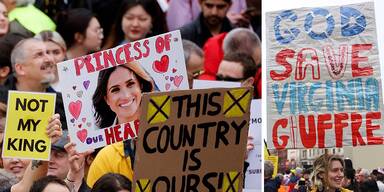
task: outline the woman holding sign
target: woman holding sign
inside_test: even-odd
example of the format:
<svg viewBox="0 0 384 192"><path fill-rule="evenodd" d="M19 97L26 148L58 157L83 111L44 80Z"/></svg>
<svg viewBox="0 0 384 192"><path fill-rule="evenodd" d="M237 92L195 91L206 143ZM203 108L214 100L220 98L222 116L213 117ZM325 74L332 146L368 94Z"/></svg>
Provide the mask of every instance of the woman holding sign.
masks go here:
<svg viewBox="0 0 384 192"><path fill-rule="evenodd" d="M98 84L93 97L93 102L95 109L95 115L97 123L100 127L105 127L113 125L125 123L138 120L140 116L140 110L141 96L142 92L149 92L153 90L153 85L152 80L148 74L144 71L138 63L134 62L126 64L104 70L99 73ZM96 157L91 166L88 173L87 183L89 187L92 187L96 181L105 174L110 172L115 173L119 173L132 180L133 176L134 146L134 140L128 140L123 142L119 142L105 147L99 153Z"/></svg>
<svg viewBox="0 0 384 192"><path fill-rule="evenodd" d="M314 170L312 174L312 178L311 178L314 188L311 192L350 192L349 190L342 188L342 183L344 176L344 163L343 159L336 155L323 154L315 160L314 165Z"/></svg>

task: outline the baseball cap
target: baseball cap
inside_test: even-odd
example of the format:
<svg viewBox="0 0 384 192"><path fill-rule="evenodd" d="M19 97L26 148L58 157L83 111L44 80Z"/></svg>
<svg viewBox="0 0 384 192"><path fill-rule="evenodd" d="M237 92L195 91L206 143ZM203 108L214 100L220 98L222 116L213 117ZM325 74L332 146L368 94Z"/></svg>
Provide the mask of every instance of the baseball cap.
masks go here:
<svg viewBox="0 0 384 192"><path fill-rule="evenodd" d="M52 144L52 150L58 150L65 151L65 150L64 146L68 143L69 143L68 135L68 131L67 130L63 130L62 135L58 141L56 143Z"/></svg>

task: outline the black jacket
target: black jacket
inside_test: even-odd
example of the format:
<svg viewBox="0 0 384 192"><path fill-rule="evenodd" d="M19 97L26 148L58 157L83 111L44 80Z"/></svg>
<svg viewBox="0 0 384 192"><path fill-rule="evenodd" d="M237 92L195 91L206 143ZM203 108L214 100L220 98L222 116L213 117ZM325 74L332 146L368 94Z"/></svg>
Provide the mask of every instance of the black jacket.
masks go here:
<svg viewBox="0 0 384 192"><path fill-rule="evenodd" d="M212 37L212 35L208 28L204 23L204 18L201 12L200 15L192 22L188 24L183 26L180 30L182 38L193 42L202 48L207 40L211 37ZM220 33L227 32L228 32L233 29L227 17L224 18L222 26Z"/></svg>
<svg viewBox="0 0 384 192"><path fill-rule="evenodd" d="M67 130L67 126L64 108L63 102L62 95L61 93L55 91L53 88L49 87L46 90L47 93L56 93L55 113L61 114L60 115L60 120L62 125L62 129L65 130ZM8 91L11 90L17 90L16 88L16 84L17 80L15 76L14 75L10 75L4 84L0 86L0 102L6 103L7 105L8 99Z"/></svg>

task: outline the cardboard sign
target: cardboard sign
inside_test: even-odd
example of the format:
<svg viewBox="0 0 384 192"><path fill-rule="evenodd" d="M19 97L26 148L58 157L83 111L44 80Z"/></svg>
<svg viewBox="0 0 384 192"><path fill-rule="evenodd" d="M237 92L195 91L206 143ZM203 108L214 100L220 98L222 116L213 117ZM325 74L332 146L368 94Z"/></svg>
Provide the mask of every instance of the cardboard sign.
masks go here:
<svg viewBox="0 0 384 192"><path fill-rule="evenodd" d="M101 129L96 125L94 116L95 112L92 101L98 82L99 71L133 62L139 63L142 68L148 73L153 80L157 89L161 91L166 91L182 89L189 89L181 38L179 31L171 32L138 41L126 44L113 48L63 62L58 65L58 69L60 81L60 87L63 92L63 99L71 141L75 142L77 150L81 152L91 148L98 148L116 142L136 137L137 136L138 122L128 122L118 125L111 123L107 129ZM109 82L105 80L105 85Z"/></svg>
<svg viewBox="0 0 384 192"><path fill-rule="evenodd" d="M13 158L33 159L40 160L49 160L50 157L51 145L50 139L46 133L49 118L54 114L56 94L27 92L13 91L9 91L8 101L6 122L2 157Z"/></svg>
<svg viewBox="0 0 384 192"><path fill-rule="evenodd" d="M296 148L320 148L382 144L384 131L382 127L382 100L379 58L377 44L374 7L373 2L337 6L305 8L272 12L267 13L267 75L267 117L268 147L277 149Z"/></svg>
<svg viewBox="0 0 384 192"><path fill-rule="evenodd" d="M177 91L165 93L151 93L143 96L142 110L147 112L140 117L140 129L136 152L135 162L134 191L233 191L241 191L243 174L243 168L249 122L249 110L252 88L241 88L223 89L207 89L183 91Z"/></svg>
<svg viewBox="0 0 384 192"><path fill-rule="evenodd" d="M261 185L262 177L261 170L263 166L262 165L262 127L261 104L261 99L255 100L257 99L251 101L251 106L250 123L248 135L253 137L254 149L250 151L246 160L249 164L249 165L245 173L245 189L253 189L261 191Z"/></svg>

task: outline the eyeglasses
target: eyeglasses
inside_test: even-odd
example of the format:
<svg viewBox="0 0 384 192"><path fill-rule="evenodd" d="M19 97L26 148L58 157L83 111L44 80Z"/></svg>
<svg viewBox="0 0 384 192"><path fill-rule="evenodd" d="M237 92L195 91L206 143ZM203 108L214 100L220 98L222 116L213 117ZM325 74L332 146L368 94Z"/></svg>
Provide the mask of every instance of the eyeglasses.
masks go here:
<svg viewBox="0 0 384 192"><path fill-rule="evenodd" d="M236 78L228 76L224 76L220 74L217 74L216 76L216 80L221 81L226 81L239 82L244 80L244 78Z"/></svg>

